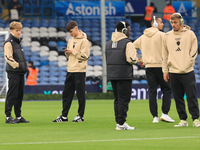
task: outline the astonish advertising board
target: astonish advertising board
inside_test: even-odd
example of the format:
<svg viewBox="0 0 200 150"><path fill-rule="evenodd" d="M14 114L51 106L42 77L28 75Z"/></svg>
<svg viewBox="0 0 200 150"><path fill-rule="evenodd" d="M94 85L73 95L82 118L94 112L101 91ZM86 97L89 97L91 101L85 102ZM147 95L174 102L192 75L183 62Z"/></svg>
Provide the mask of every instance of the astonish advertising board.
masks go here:
<svg viewBox="0 0 200 150"><path fill-rule="evenodd" d="M56 1L56 8L57 16L74 16L85 17L100 17L101 15L100 1ZM124 16L125 12L125 2L123 1L105 1L105 14L107 17L116 16L114 17L119 17Z"/></svg>

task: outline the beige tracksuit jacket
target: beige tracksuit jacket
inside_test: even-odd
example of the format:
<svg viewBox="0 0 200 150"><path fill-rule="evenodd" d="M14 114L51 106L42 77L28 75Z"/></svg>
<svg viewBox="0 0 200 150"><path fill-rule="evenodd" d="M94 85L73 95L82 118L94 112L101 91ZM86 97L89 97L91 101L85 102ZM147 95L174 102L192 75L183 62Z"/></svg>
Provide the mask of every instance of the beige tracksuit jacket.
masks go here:
<svg viewBox="0 0 200 150"><path fill-rule="evenodd" d="M144 34L141 36L135 41L133 43L136 49L140 49L140 51L142 52L142 56L143 66L144 64L146 69L147 68L162 67L162 38L164 35L164 33L160 31L156 28L155 27L151 27L144 30Z"/></svg>
<svg viewBox="0 0 200 150"><path fill-rule="evenodd" d="M87 37L85 33L80 30L79 31L81 34L77 37L72 37L68 42L67 49L69 49L73 50L72 53L73 54L68 55L67 53L66 55L68 59L68 72L86 72L87 62L88 58L89 60L91 46L90 42L87 39Z"/></svg>
<svg viewBox="0 0 200 150"><path fill-rule="evenodd" d="M174 31L172 30L166 33L163 39L162 54L163 59L162 66L163 73L169 73L167 72L173 73L184 74L190 72L195 69L193 67L195 63L195 59L196 59L198 53L197 48L198 48L197 39L193 31L191 31L189 26L184 25L182 30L180 32Z"/></svg>

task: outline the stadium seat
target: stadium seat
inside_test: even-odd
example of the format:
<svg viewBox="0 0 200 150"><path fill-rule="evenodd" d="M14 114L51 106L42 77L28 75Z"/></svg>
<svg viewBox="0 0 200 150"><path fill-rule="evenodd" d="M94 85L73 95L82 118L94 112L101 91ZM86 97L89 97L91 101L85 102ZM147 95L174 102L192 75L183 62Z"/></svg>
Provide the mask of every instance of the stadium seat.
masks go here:
<svg viewBox="0 0 200 150"><path fill-rule="evenodd" d="M61 60L58 60L58 66L61 67L59 66L63 66L67 67L68 66L68 62L63 60L59 61Z"/></svg>
<svg viewBox="0 0 200 150"><path fill-rule="evenodd" d="M36 60L32 60L34 65L34 66L39 67L40 67L40 62Z"/></svg>
<svg viewBox="0 0 200 150"><path fill-rule="evenodd" d="M40 62L40 66L48 66L49 64L49 62L45 60Z"/></svg>
<svg viewBox="0 0 200 150"><path fill-rule="evenodd" d="M58 66L58 65L57 61L50 61L49 64L49 66Z"/></svg>
<svg viewBox="0 0 200 150"><path fill-rule="evenodd" d="M141 80L140 83L145 84L147 83L147 80Z"/></svg>
<svg viewBox="0 0 200 150"><path fill-rule="evenodd" d="M54 55L51 55L48 57L49 61L57 61L58 59L58 57Z"/></svg>
<svg viewBox="0 0 200 150"><path fill-rule="evenodd" d="M39 52L40 51L40 47L36 46L32 46L34 47L31 47L31 51L38 51Z"/></svg>
<svg viewBox="0 0 200 150"><path fill-rule="evenodd" d="M54 27L49 27L48 30L48 32L57 32L57 29Z"/></svg>
<svg viewBox="0 0 200 150"><path fill-rule="evenodd" d="M67 68L63 66L59 66L61 67L58 67L58 71L66 71L67 73Z"/></svg>
<svg viewBox="0 0 200 150"><path fill-rule="evenodd" d="M40 56L47 56L48 57L49 56L49 52L47 51L40 51Z"/></svg>
<svg viewBox="0 0 200 150"><path fill-rule="evenodd" d="M132 84L139 84L141 82L138 80L132 80Z"/></svg>
<svg viewBox="0 0 200 150"><path fill-rule="evenodd" d="M98 60L95 60L94 62L94 66L99 65L97 66L102 66L102 61Z"/></svg>
<svg viewBox="0 0 200 150"><path fill-rule="evenodd" d="M41 56L40 59L40 61L48 61L48 57L46 56Z"/></svg>
<svg viewBox="0 0 200 150"><path fill-rule="evenodd" d="M92 60L88 60L88 65L93 66L94 66L94 62Z"/></svg>

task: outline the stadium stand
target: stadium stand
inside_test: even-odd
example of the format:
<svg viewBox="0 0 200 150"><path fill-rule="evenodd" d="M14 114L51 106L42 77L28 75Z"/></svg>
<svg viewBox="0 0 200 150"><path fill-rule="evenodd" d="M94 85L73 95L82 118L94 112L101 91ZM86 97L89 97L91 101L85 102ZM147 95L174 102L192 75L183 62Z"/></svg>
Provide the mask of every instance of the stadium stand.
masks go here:
<svg viewBox="0 0 200 150"><path fill-rule="evenodd" d="M102 60L101 37L101 24L100 19L96 18L91 19L79 18L69 18L65 19L57 17L56 20L52 13L54 4L54 1L50 0L43 0L43 4L44 8L40 10L41 1L33 0L22 0L22 4L24 8L24 15L31 16L30 18L22 19L23 28L22 32L23 42L22 42L27 61L30 60L34 61L34 65L38 67L39 71L38 76L38 84L63 84L64 82L67 71L67 60L65 56L62 48L67 47L67 43L71 36L66 31L66 25L69 21L73 19L78 23L79 29L83 30L86 34L92 45L91 49L91 53L90 57L88 61L88 65L86 73L86 84L95 84L97 80L101 80L102 74ZM106 41L110 40L112 33L115 29L115 26L118 21L127 21L131 26L131 34L130 39L135 40L144 33L142 32L147 28L136 22L132 22L130 18L126 18L106 18ZM135 84L146 83L146 77L144 67L139 64L133 65L133 69L134 79L132 83ZM194 19L185 20L192 29L196 35L198 39L198 44L200 48L200 20ZM200 55L198 55L194 66L196 78L197 82L200 82ZM9 21L4 21L4 19L0 19L0 31L9 31ZM3 66L4 59L3 56L3 47L4 39L0 38L0 65ZM31 17L36 15L42 12L47 15L52 14L51 18L39 18L37 17L30 19ZM164 26L164 32L171 30L171 26L169 22L163 20ZM0 66L0 76L1 80L3 75L2 73L4 70ZM139 55L142 53L138 51ZM31 5L33 7L31 10Z"/></svg>

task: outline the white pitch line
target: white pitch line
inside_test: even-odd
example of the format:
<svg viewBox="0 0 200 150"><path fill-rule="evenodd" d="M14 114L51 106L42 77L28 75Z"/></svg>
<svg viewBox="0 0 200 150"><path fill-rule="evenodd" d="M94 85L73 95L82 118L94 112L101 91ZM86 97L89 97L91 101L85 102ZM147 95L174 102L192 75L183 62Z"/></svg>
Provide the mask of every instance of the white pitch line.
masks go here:
<svg viewBox="0 0 200 150"><path fill-rule="evenodd" d="M185 139L189 138L187 139L194 138L200 138L200 136L187 136L185 137L168 137L152 138L141 138L125 139L115 139L99 140L90 140L74 141L62 141L46 142L35 142L19 143L0 143L0 145L26 145L41 144L53 144L68 143L81 143L96 142L108 142L123 141L136 141L151 140L156 140L171 139Z"/></svg>

